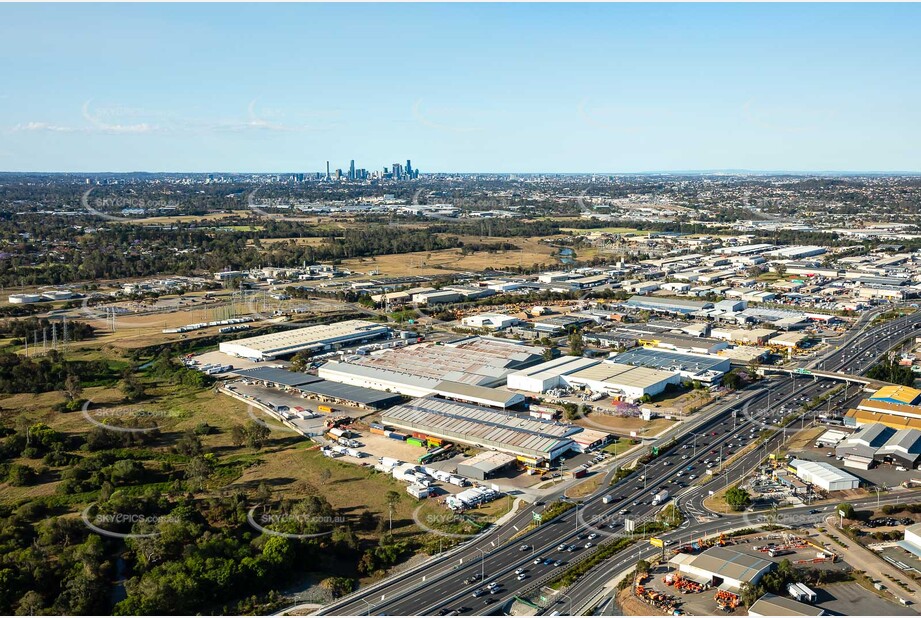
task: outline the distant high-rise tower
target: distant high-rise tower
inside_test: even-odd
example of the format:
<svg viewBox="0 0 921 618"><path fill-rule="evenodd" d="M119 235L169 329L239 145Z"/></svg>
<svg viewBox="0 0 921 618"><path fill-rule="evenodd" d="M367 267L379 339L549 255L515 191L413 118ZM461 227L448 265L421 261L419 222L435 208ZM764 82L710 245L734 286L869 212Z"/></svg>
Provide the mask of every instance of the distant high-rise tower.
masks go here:
<svg viewBox="0 0 921 618"><path fill-rule="evenodd" d="M351 159L350 163L349 174L348 176L349 180L355 180L355 161Z"/></svg>
<svg viewBox="0 0 921 618"><path fill-rule="evenodd" d="M411 165L411 161L407 158L405 171L407 178L411 179L414 177L413 170Z"/></svg>
<svg viewBox="0 0 921 618"><path fill-rule="evenodd" d="M401 179L403 175L402 172L402 166L398 163L393 163L393 179L397 180Z"/></svg>
<svg viewBox="0 0 921 618"><path fill-rule="evenodd" d="M330 180L330 165L328 160L326 163L326 180Z"/></svg>

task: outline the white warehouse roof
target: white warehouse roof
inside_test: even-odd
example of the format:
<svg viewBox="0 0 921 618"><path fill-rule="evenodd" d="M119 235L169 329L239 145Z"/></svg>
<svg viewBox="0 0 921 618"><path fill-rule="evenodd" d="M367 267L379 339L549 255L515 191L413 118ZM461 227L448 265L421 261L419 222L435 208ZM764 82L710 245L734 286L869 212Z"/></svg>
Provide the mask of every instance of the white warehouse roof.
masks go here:
<svg viewBox="0 0 921 618"><path fill-rule="evenodd" d="M360 320L349 320L330 324L313 326L219 343L220 352L248 358L262 359L291 354L311 348L322 348L330 344L358 341L364 338L382 336L390 332L390 328L375 322Z"/></svg>
<svg viewBox="0 0 921 618"><path fill-rule="evenodd" d="M795 459L790 462L791 466L795 468L799 477L804 481L818 485L822 487L829 487L841 483L852 484L855 488L859 482L858 478L831 465L823 462L814 462Z"/></svg>

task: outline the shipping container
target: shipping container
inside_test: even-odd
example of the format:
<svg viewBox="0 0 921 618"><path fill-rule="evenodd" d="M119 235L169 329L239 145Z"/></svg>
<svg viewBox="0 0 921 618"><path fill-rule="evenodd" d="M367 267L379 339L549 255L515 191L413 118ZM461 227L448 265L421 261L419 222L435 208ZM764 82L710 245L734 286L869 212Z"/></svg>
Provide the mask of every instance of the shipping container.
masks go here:
<svg viewBox="0 0 921 618"><path fill-rule="evenodd" d="M427 434L422 433L418 432L412 432L412 437L424 440L428 438Z"/></svg>
<svg viewBox="0 0 921 618"><path fill-rule="evenodd" d="M587 471L585 468L578 468L572 472L572 477L575 478L581 478L587 475Z"/></svg>
<svg viewBox="0 0 921 618"><path fill-rule="evenodd" d="M334 412L334 408L330 406L326 405L319 405L317 409L321 412L330 413Z"/></svg>
<svg viewBox="0 0 921 618"><path fill-rule="evenodd" d="M425 446L425 442L424 444L419 438L412 437L408 438L407 438L406 442L415 446L421 447Z"/></svg>
<svg viewBox="0 0 921 618"><path fill-rule="evenodd" d="M337 437L344 437L348 432L344 430L334 427L330 429L329 428L329 433Z"/></svg>
<svg viewBox="0 0 921 618"><path fill-rule="evenodd" d="M406 438L406 436L402 434L394 432L390 432L386 434L388 438L393 439L399 441L404 441Z"/></svg>
<svg viewBox="0 0 921 618"><path fill-rule="evenodd" d="M370 426L373 429L377 429L384 430L385 428L383 424L377 423L371 423Z"/></svg>

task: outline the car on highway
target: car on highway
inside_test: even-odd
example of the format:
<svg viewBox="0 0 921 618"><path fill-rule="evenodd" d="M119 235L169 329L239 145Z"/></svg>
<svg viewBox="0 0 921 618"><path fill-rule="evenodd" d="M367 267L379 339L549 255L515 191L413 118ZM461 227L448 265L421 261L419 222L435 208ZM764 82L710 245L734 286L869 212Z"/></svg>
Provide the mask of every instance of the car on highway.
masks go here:
<svg viewBox="0 0 921 618"><path fill-rule="evenodd" d="M499 584L495 581L489 583L486 587L487 589L492 590L493 590L499 587Z"/></svg>
<svg viewBox="0 0 921 618"><path fill-rule="evenodd" d="M525 573L521 573L517 575L517 580L520 581L521 581L527 578L529 576Z"/></svg>
<svg viewBox="0 0 921 618"><path fill-rule="evenodd" d="M557 549L559 551L563 551L567 548L567 544L563 543L559 545L558 544Z"/></svg>
<svg viewBox="0 0 921 618"><path fill-rule="evenodd" d="M563 565L563 562L559 560L556 560L553 564L554 567L559 567Z"/></svg>
<svg viewBox="0 0 921 618"><path fill-rule="evenodd" d="M592 542L588 542L583 546L587 549L591 548L593 545L593 543Z"/></svg>
<svg viewBox="0 0 921 618"><path fill-rule="evenodd" d="M530 546L526 544L524 544L519 547L519 551L524 552L524 551L528 551L530 548Z"/></svg>
<svg viewBox="0 0 921 618"><path fill-rule="evenodd" d="M477 589L473 591L472 595L474 598L478 598L486 594L486 591L481 588L477 588Z"/></svg>
<svg viewBox="0 0 921 618"><path fill-rule="evenodd" d="M594 540L599 535L596 533L591 533L588 537L589 540Z"/></svg>
<svg viewBox="0 0 921 618"><path fill-rule="evenodd" d="M526 569L522 568L524 567L520 567L515 570L516 575L524 573Z"/></svg>
<svg viewBox="0 0 921 618"><path fill-rule="evenodd" d="M809 509L809 514L817 514L821 512L819 509L811 509L810 511Z"/></svg>
<svg viewBox="0 0 921 618"><path fill-rule="evenodd" d="M532 564L537 565L542 563L543 561L544 563L544 559L540 557L536 558L532 561Z"/></svg>
<svg viewBox="0 0 921 618"><path fill-rule="evenodd" d="M577 549L575 545L569 545L567 549L567 552L572 552L576 550Z"/></svg>
<svg viewBox="0 0 921 618"><path fill-rule="evenodd" d="M493 598L486 598L484 601L484 605L489 605L495 602L495 599Z"/></svg>

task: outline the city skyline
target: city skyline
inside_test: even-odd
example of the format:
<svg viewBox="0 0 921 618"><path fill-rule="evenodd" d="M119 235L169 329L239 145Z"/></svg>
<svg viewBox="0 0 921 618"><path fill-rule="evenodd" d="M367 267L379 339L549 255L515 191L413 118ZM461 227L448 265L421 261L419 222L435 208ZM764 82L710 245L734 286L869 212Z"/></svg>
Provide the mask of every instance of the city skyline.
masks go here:
<svg viewBox="0 0 921 618"><path fill-rule="evenodd" d="M392 166L395 151L424 163L426 173L625 173L747 170L761 172L921 172L921 124L914 106L921 89L911 78L921 47L912 26L921 16L917 5L457 5L409 5L183 6L7 6L0 7L5 82L0 89L0 170L98 172L273 172L323 169L327 159L344 168L358 154L368 170Z"/></svg>

